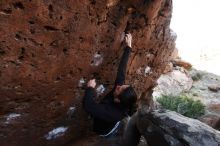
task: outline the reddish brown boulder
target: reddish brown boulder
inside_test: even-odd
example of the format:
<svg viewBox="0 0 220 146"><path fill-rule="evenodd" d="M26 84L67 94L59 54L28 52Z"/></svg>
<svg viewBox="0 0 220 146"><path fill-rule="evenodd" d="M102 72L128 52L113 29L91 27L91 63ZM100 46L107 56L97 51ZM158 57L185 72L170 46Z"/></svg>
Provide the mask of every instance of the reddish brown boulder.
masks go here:
<svg viewBox="0 0 220 146"><path fill-rule="evenodd" d="M83 136L85 137L91 129L90 119L81 107L84 83L95 76L99 84L103 84L106 92L111 88L115 78L116 71L122 51L120 40L122 32L126 30L132 33L133 37L133 50L129 62L127 73L127 83L133 84L140 96L155 81L163 71L175 47L175 38L171 33L169 28L172 8L172 0L79 0L45 0L41 1L37 0L1 0L0 3L0 111L0 140L2 146L25 146L60 145L71 142ZM141 67L150 69L149 74L139 74L135 71ZM69 120L67 120L67 112L73 114Z"/></svg>
<svg viewBox="0 0 220 146"><path fill-rule="evenodd" d="M217 114L207 114L199 118L200 121L208 125L217 130L220 130L220 116Z"/></svg>
<svg viewBox="0 0 220 146"><path fill-rule="evenodd" d="M175 59L173 60L172 61L173 65L175 66L179 66L184 68L188 70L192 68L192 65L190 63L180 59Z"/></svg>

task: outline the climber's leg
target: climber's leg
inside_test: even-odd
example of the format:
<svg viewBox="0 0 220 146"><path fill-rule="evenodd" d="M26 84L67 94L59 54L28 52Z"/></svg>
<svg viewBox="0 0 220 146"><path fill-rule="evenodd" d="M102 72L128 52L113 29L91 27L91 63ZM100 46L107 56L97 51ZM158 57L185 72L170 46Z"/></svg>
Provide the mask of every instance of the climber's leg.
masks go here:
<svg viewBox="0 0 220 146"><path fill-rule="evenodd" d="M136 126L137 114L136 112L131 118L128 123L124 133L123 135L122 146L137 146L139 143L141 135L138 130Z"/></svg>
<svg viewBox="0 0 220 146"><path fill-rule="evenodd" d="M122 138L122 132L121 134L122 129L121 131L123 124L120 120L120 123L119 121L111 131L109 134L105 135L101 135L99 136L103 139L100 141L102 141L101 145L104 146L119 146L119 144Z"/></svg>

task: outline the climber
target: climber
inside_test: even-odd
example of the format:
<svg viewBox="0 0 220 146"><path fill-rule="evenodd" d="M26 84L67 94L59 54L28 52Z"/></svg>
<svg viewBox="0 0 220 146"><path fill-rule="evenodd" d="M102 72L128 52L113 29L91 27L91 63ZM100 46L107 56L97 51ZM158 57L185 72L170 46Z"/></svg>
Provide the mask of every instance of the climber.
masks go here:
<svg viewBox="0 0 220 146"><path fill-rule="evenodd" d="M90 80L87 84L87 88L83 99L83 105L86 111L92 116L94 120L93 129L96 133L103 137L107 137L115 133L120 125L120 121L128 115L131 114L132 107L136 104L137 97L136 93L131 85L128 85L124 84L127 64L132 47L131 46L132 41L132 37L130 33L124 36L124 41L126 46L124 49L124 51L117 71L117 75L113 89L106 95L100 103L96 103L94 99L95 90L94 89L96 85L96 83L95 79Z"/></svg>

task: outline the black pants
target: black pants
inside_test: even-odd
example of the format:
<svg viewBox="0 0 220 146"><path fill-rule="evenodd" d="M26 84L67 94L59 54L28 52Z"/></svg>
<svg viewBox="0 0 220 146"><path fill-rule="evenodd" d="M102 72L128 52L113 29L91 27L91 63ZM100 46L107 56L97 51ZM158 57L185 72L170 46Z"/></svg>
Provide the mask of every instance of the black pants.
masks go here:
<svg viewBox="0 0 220 146"><path fill-rule="evenodd" d="M137 114L139 113L135 113L130 119L128 122L124 132L122 142L122 146L137 146L139 143L141 135L137 128L136 124L137 118Z"/></svg>
<svg viewBox="0 0 220 146"><path fill-rule="evenodd" d="M136 124L137 118L137 113L135 113L132 117L128 119L123 119L125 120L121 121L121 125L118 132L113 135L107 137L103 137L99 144L99 145L106 146L138 146L140 139L141 135L137 128Z"/></svg>

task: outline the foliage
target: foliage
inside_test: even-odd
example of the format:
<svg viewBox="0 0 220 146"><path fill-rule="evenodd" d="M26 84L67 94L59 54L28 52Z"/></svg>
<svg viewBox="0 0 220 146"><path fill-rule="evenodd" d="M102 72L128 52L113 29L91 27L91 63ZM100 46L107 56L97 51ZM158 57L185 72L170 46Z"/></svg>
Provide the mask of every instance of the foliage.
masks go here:
<svg viewBox="0 0 220 146"><path fill-rule="evenodd" d="M197 118L202 115L203 115L205 111L205 107L204 104L200 103L202 102L198 100L193 100L192 98L184 96L164 96L157 98L157 101L165 108L170 110L175 111L185 116L192 118Z"/></svg>

